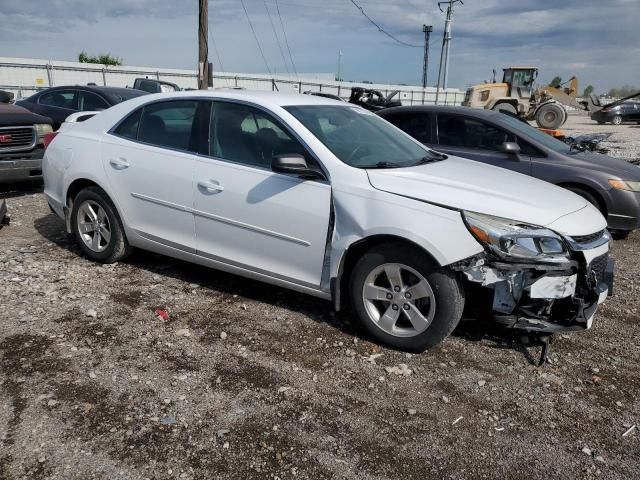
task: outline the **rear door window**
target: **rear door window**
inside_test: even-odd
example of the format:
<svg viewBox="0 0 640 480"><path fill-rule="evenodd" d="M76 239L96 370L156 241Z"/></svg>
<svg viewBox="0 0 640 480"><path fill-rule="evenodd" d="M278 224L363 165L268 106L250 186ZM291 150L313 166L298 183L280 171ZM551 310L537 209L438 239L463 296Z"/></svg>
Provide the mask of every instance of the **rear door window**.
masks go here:
<svg viewBox="0 0 640 480"><path fill-rule="evenodd" d="M44 93L39 97L38 104L73 110L76 110L76 101L75 103L76 90L58 90Z"/></svg>
<svg viewBox="0 0 640 480"><path fill-rule="evenodd" d="M384 117L388 121L422 143L431 143L430 126L430 114L426 113L412 112L399 113Z"/></svg>
<svg viewBox="0 0 640 480"><path fill-rule="evenodd" d="M138 110L131 114L123 121L120 124L113 132L115 135L132 140L136 140L137 138L138 129L142 112L142 108L138 109Z"/></svg>
<svg viewBox="0 0 640 480"><path fill-rule="evenodd" d="M107 109L109 106L103 98L96 94L91 92L85 91L79 91L78 98L78 109L81 111L98 111Z"/></svg>
<svg viewBox="0 0 640 480"><path fill-rule="evenodd" d="M211 105L210 101L186 100L174 100L147 105L143 108L140 123L137 129L137 140L152 145L196 153L206 154L208 150L208 127Z"/></svg>

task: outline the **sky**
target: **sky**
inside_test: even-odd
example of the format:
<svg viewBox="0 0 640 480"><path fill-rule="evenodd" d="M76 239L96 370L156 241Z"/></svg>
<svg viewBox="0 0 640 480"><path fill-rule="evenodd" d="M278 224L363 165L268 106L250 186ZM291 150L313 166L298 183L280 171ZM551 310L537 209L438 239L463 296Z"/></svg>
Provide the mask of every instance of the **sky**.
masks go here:
<svg viewBox="0 0 640 480"><path fill-rule="evenodd" d="M420 84L422 75L423 41L422 24L433 25L430 53L429 85L436 82L445 14L439 11L436 0L356 0L371 18L401 41L420 46L413 48L397 43L382 33L366 19L350 0L276 0L247 0L243 0L266 59L265 65L240 0L209 0L209 57L218 71L257 73L293 71L282 29L284 25L296 72L336 73L339 52L342 52L342 76L346 80ZM547 82L557 75L567 80L574 74L579 78L581 88L591 83L599 94L621 85L640 85L640 0L465 0L463 5L457 4L453 18L449 86L461 88L488 80L493 69L499 70L510 65L532 65L540 68L540 82ZM122 58L125 65L195 69L197 64L198 0L0 0L0 56L21 57L75 61L79 52L84 49L90 54L109 53Z"/></svg>

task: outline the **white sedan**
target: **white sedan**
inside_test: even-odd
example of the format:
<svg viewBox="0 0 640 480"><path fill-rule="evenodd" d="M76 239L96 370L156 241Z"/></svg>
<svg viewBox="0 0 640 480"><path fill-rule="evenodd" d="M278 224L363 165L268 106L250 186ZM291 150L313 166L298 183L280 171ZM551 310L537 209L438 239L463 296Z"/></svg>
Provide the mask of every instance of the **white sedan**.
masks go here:
<svg viewBox="0 0 640 480"><path fill-rule="evenodd" d="M421 351L440 342L456 327L466 306L507 326L541 334L590 328L597 307L611 289L612 272L605 218L585 200L567 191L517 173L434 152L375 115L359 107L319 97L236 91L207 91L151 95L133 99L94 115L71 116L56 136L49 136L44 163L45 192L51 208L63 219L87 257L105 263L120 261L137 247L289 288L333 301L337 310L349 304L369 333L378 340L403 349Z"/></svg>

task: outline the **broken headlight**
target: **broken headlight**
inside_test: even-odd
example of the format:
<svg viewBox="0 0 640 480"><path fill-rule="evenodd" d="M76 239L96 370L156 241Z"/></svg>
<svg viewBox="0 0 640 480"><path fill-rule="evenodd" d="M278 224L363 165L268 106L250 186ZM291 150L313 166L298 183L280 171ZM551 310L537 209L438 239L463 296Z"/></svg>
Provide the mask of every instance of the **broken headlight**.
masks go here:
<svg viewBox="0 0 640 480"><path fill-rule="evenodd" d="M470 212L463 212L463 218L468 229L479 242L489 250L505 260L522 261L562 262L567 260L569 256L568 248L562 238L557 234L549 229L512 220L493 216Z"/></svg>

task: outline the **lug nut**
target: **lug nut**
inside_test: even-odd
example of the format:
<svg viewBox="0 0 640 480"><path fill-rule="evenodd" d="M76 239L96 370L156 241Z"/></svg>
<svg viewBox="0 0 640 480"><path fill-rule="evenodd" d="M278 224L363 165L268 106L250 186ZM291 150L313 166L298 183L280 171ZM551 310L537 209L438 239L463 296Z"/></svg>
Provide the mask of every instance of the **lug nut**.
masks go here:
<svg viewBox="0 0 640 480"><path fill-rule="evenodd" d="M392 308L395 312L396 311L399 309L398 305L394 304L393 303Z"/></svg>
<svg viewBox="0 0 640 480"><path fill-rule="evenodd" d="M394 286L394 291L396 292L400 292L401 289L400 286Z"/></svg>
<svg viewBox="0 0 640 480"><path fill-rule="evenodd" d="M410 305L406 303L405 303L403 308L405 309L403 310L408 310L410 309Z"/></svg>
<svg viewBox="0 0 640 480"><path fill-rule="evenodd" d="M409 299L411 298L411 294L408 292L405 293L405 298Z"/></svg>
<svg viewBox="0 0 640 480"><path fill-rule="evenodd" d="M391 293L387 293L386 296L387 299L390 300L394 297L393 296Z"/></svg>

